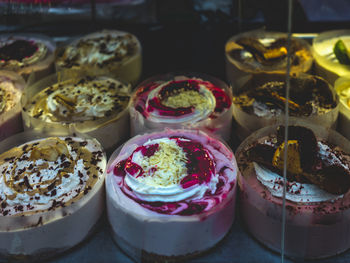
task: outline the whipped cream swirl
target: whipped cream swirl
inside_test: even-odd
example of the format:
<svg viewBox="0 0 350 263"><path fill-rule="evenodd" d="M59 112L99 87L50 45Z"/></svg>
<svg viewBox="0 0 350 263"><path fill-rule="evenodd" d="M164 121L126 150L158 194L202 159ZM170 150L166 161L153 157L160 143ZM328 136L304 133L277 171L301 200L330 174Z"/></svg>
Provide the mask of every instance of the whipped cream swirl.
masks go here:
<svg viewBox="0 0 350 263"><path fill-rule="evenodd" d="M71 80L56 84L43 90L36 95L29 104L29 111L33 117L41 119L48 122L72 122L93 120L118 114L126 108L129 102L129 95L130 87L114 79L101 77L93 79L81 79L77 81Z"/></svg>
<svg viewBox="0 0 350 263"><path fill-rule="evenodd" d="M131 158L131 162L141 167L142 169L138 171L138 174L130 174L129 169L126 169L125 183L130 187L138 198L145 201L153 202L157 201L164 202L175 202L190 199L201 199L207 191L214 193L216 189L216 185L218 181L218 174L210 174L210 179L208 183L196 184L187 188L181 184L182 180L186 177L188 172L186 166L188 160L185 153L181 147L177 144L175 140L167 138L160 138L162 139L151 140L142 145L147 148L156 146L156 150L152 156L147 156L143 155L142 150L143 148L136 149ZM139 174L143 170L143 175ZM179 139L183 140L190 141L185 139Z"/></svg>
<svg viewBox="0 0 350 263"><path fill-rule="evenodd" d="M70 137L49 137L49 138L37 140L14 148L0 155L0 170L2 174L0 178L0 212L3 216L16 215L20 215L53 209L66 206L78 200L88 193L103 174L100 169L103 165L103 154L98 145L92 141L86 141L80 138Z"/></svg>
<svg viewBox="0 0 350 263"><path fill-rule="evenodd" d="M286 200L298 203L325 202L326 201L335 200L342 197L342 195L335 195L327 192L321 189L317 186L313 184L294 182L287 182ZM257 179L267 188L272 195L281 198L283 197L283 177L275 173L270 170L263 167L254 162L253 164L257 175Z"/></svg>
<svg viewBox="0 0 350 263"><path fill-rule="evenodd" d="M6 112L18 105L22 92L16 87L14 82L9 78L4 76L0 76L0 113Z"/></svg>
<svg viewBox="0 0 350 263"><path fill-rule="evenodd" d="M178 76L173 79L168 81L155 81L139 88L136 93L134 99L134 108L146 118L151 121L169 123L192 122L198 122L210 118L217 118L223 112L231 107L231 100L224 90L216 86L210 82L195 78L188 78L184 76Z"/></svg>
<svg viewBox="0 0 350 263"><path fill-rule="evenodd" d="M165 134L154 133L149 135L137 136L124 146L119 155L108 169L108 173L112 173L116 184L116 191L124 195L146 209L162 214L181 215L191 215L209 211L231 195L231 191L235 186L236 174L237 172L233 155L220 141L205 136L200 132L187 131L182 133L176 130L171 130Z"/></svg>
<svg viewBox="0 0 350 263"><path fill-rule="evenodd" d="M81 39L76 43L69 45L62 50L58 52L58 64L62 66L70 68L71 67L83 65L91 65L102 66L111 63L120 62L135 55L138 49L138 41L134 35L120 32L117 34L98 34L85 37Z"/></svg>

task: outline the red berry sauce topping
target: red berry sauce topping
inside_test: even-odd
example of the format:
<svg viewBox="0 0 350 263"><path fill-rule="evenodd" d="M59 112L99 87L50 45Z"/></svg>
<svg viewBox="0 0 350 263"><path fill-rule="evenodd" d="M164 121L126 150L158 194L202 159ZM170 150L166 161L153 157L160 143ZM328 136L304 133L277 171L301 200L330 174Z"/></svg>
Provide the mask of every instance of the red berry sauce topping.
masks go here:
<svg viewBox="0 0 350 263"><path fill-rule="evenodd" d="M21 40L16 40L12 42L1 47L0 48L0 60L6 61L13 60L21 61L26 58L33 56L36 51L38 50L38 46L33 41Z"/></svg>
<svg viewBox="0 0 350 263"><path fill-rule="evenodd" d="M214 204L220 203L220 197L216 195L222 194L227 179L225 175L225 170L232 168L225 166L218 171L219 175L219 179L216 185L215 194L208 191L205 194L202 199L192 200L186 200L175 202L151 202L137 199L132 193L132 190L127 185L124 180L124 178L127 173L135 177L143 176L147 176L147 175L140 166L132 161L134 153L142 151L140 152L145 156L150 157L158 150L159 144L152 144L150 145L137 147L128 158L117 163L113 170L114 175L123 178L121 186L122 192L144 207L153 211L163 214L191 215L200 213L205 211L210 203L210 207ZM174 136L169 138L175 141L178 146L185 152L187 160L186 162L187 174L180 182L181 187L184 189L191 187L195 185L208 184L215 174L215 162L211 156L211 154L200 142L181 137Z"/></svg>
<svg viewBox="0 0 350 263"><path fill-rule="evenodd" d="M202 85L208 89L214 96L216 101L216 105L214 111L210 116L210 118L216 118L218 114L222 112L226 109L230 108L232 102L230 98L225 91L218 87L207 81L200 80L196 79L189 79L185 80L175 80L171 81L161 88L157 95L152 98L149 98L150 92L158 87L164 83L153 82L139 89L136 94L137 98L135 105L135 109L139 112L146 118L149 112L155 111L162 116L177 117L193 113L195 109L195 106L185 107L181 107L175 108L164 105L164 101L169 97L180 93L184 91L193 91L200 92L200 85ZM148 101L148 105L146 109L146 107Z"/></svg>

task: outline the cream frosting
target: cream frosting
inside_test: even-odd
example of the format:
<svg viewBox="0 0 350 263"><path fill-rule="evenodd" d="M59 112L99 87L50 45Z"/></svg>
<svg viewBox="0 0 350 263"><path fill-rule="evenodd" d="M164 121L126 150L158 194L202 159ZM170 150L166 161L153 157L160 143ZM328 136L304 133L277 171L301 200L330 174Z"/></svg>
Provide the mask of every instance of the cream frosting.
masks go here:
<svg viewBox="0 0 350 263"><path fill-rule="evenodd" d="M129 102L129 94L130 88L129 86L111 78L100 77L93 79L69 80L64 82L58 83L39 92L28 104L28 112L33 116L41 119L47 122L56 122L60 121L67 122L74 122L92 120L117 114L124 110L127 106Z"/></svg>
<svg viewBox="0 0 350 263"><path fill-rule="evenodd" d="M0 201L1 205L0 212L3 216L30 214L42 211L50 210L58 206L65 206L78 200L90 190L103 174L101 170L104 166L102 158L103 154L100 150L100 146L96 142L75 137L48 137L50 138L36 140L11 149L0 156L0 170L2 174L0 178Z"/></svg>
<svg viewBox="0 0 350 263"><path fill-rule="evenodd" d="M16 87L14 82L11 79L4 76L0 76L0 113L2 113L10 110L16 106L19 102L22 92Z"/></svg>
<svg viewBox="0 0 350 263"><path fill-rule="evenodd" d="M157 156L157 152L149 158L142 155L140 151L134 153L132 159L133 162L141 166L147 176L137 176L126 173L125 180L126 184L132 189L134 193L139 199L150 202L160 201L161 202L176 202L186 200L190 200L201 199L208 190L212 193L215 193L219 175L212 175L209 183L197 185L187 188L183 188L180 184L181 180L187 176L186 161L187 159L184 151L178 146L174 140L167 138L162 138L160 139L150 140L145 143L144 146L158 144L159 146L158 152L163 152Z"/></svg>
<svg viewBox="0 0 350 263"><path fill-rule="evenodd" d="M70 67L82 65L93 65L102 66L105 64L122 61L136 54L138 43L136 37L131 34L119 32L118 34L106 33L108 34L102 35L88 36L81 39L77 42L66 47L59 54L57 60L58 65L66 67Z"/></svg>
<svg viewBox="0 0 350 263"><path fill-rule="evenodd" d="M327 192L321 189L317 186L312 184L295 182L287 182L286 200L298 203L307 202L307 203L318 202L322 202L326 201L335 200L342 197L342 195L334 195ZM281 198L283 197L283 177L275 173L270 170L263 167L254 162L253 164L256 172L257 178L269 191L272 195Z"/></svg>
<svg viewBox="0 0 350 263"><path fill-rule="evenodd" d="M148 117L151 122L156 120L168 123L173 123L184 122L188 121L195 122L202 120L208 117L214 110L216 106L216 101L215 97L212 92L207 88L205 84L206 83L199 79L198 85L199 89L198 91L187 91L177 94L169 96L163 103L164 105L175 109L182 107L194 107L194 111L190 114L185 114L181 116L173 117L160 115L158 111L150 111ZM174 80L171 80L166 82L162 83L155 89L150 92L147 99L145 107L148 108L150 100L151 100L159 96L159 92L166 86Z"/></svg>

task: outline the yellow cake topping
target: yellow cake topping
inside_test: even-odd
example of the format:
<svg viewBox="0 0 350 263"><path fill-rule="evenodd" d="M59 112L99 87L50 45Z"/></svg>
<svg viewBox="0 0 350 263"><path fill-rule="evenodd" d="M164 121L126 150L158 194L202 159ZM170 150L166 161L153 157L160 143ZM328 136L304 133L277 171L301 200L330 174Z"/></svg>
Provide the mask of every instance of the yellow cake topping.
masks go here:
<svg viewBox="0 0 350 263"><path fill-rule="evenodd" d="M299 144L297 140L288 140L287 161L287 171L294 174L301 174L302 172L301 164L300 163ZM285 143L283 142L277 149L274 154L272 162L273 166L274 166L282 170L283 170L284 160L284 155Z"/></svg>
<svg viewBox="0 0 350 263"><path fill-rule="evenodd" d="M178 185L183 178L187 175L186 160L187 160L186 155L182 148L177 145L175 141L167 140L158 142L159 147L157 151L153 155L149 157L143 156L140 164L144 171L144 176L137 177L137 180L147 185L154 186L167 186Z"/></svg>
<svg viewBox="0 0 350 263"><path fill-rule="evenodd" d="M264 59L268 60L273 59L280 58L278 57L286 56L287 54L287 49L285 47L281 47L279 48L271 49L267 49L266 52L263 53Z"/></svg>
<svg viewBox="0 0 350 263"><path fill-rule="evenodd" d="M207 100L205 96L202 94L196 91L190 90L186 91L183 91L172 96L167 97L163 102L163 105L173 108L188 107L194 106L197 109L201 111L204 110L207 104Z"/></svg>

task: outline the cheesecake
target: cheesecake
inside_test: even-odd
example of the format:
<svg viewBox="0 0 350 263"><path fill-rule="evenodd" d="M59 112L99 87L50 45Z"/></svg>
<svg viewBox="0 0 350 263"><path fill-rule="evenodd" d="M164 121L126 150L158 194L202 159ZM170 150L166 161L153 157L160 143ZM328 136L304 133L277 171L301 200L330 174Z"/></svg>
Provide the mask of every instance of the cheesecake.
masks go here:
<svg viewBox="0 0 350 263"><path fill-rule="evenodd" d="M0 36L0 69L5 70L14 71L26 79L31 75L31 81L37 80L48 75L53 72L54 53L56 48L55 43L47 36L35 34L5 34Z"/></svg>
<svg viewBox="0 0 350 263"><path fill-rule="evenodd" d="M235 158L231 150L220 141L198 130L167 130L141 135L134 137L114 152L108 163L106 182L107 206L108 217L112 230L113 240L129 255L135 259L148 261L184 259L208 250L214 246L227 234L234 220L237 168Z"/></svg>
<svg viewBox="0 0 350 263"><path fill-rule="evenodd" d="M229 86L223 82L213 77L207 76L203 74L182 74L169 73L169 74L153 77L140 83L133 95L130 108L131 124L131 130L133 135L144 133L146 131L158 130L167 127L175 129L178 128L185 128L200 129L226 140L230 139L232 116L232 94Z"/></svg>
<svg viewBox="0 0 350 263"><path fill-rule="evenodd" d="M0 73L0 141L16 133L23 131L22 119L21 114L21 106L20 101L23 91L26 86L24 79L19 75L13 72L1 70Z"/></svg>
<svg viewBox="0 0 350 263"><path fill-rule="evenodd" d="M286 89L287 85L285 74L270 74L265 73L252 75L241 88L233 94L233 115L236 122L236 130L238 135L241 139L246 137L256 130L277 123L285 118ZM339 111L339 97L330 84L322 78L317 76L306 74L290 75L290 85L288 105L288 110L289 116L301 118L313 123L319 124L325 127L335 127Z"/></svg>
<svg viewBox="0 0 350 263"><path fill-rule="evenodd" d="M287 67L287 34L285 33L260 30L256 30L246 32L233 36L227 41L225 46L226 68L226 77L233 86L233 90L241 87L245 80L247 78L253 74L260 73L286 73ZM291 73L309 73L313 64L313 59L310 46L305 40L297 38L291 38L290 51L291 52L290 61L291 65L290 70Z"/></svg>
<svg viewBox="0 0 350 263"><path fill-rule="evenodd" d="M332 30L319 33L312 41L312 52L315 59L315 73L323 77L333 85L337 78L350 74L350 30Z"/></svg>
<svg viewBox="0 0 350 263"><path fill-rule="evenodd" d="M2 175L0 179L0 258L10 261L18 260L38 262L63 252L78 244L91 234L104 208L104 177L106 165L106 157L100 145L95 139L73 136L58 137L54 136L42 137L30 132L25 132L10 138L0 145L4 151L0 156L0 170Z"/></svg>
<svg viewBox="0 0 350 263"><path fill-rule="evenodd" d="M92 33L77 39L66 45L58 48L55 55L56 70L61 73L61 78L65 79L70 78L75 78L82 75L98 76L103 75L107 75L113 77L122 79L124 81L134 84L138 81L141 75L142 68L141 45L138 39L134 35L127 32L112 30L105 30Z"/></svg>
<svg viewBox="0 0 350 263"><path fill-rule="evenodd" d="M129 136L129 123L128 108L130 97L130 85L115 79L107 77L87 77L62 81L58 81L57 76L55 75L38 82L28 88L22 99L22 107L24 125L26 129L32 129L40 131L47 131L78 132L85 133L97 139L107 151Z"/></svg>
<svg viewBox="0 0 350 263"><path fill-rule="evenodd" d="M284 184L283 171L285 163L284 156L288 157L286 166L287 170L285 200L285 247L284 252L288 257L311 259L322 258L336 255L350 248L350 239L346 229L350 228L348 219L350 204L349 194L350 184L350 151L349 142L337 132L299 120L292 120L288 130L289 136L287 141L284 140L285 127L276 125L266 127L257 131L247 138L238 148L236 153L238 166L241 172L239 179L240 195L239 199L242 219L248 231L260 242L274 251L281 252L281 241L283 201L283 190ZM287 155L283 152L288 145Z"/></svg>

